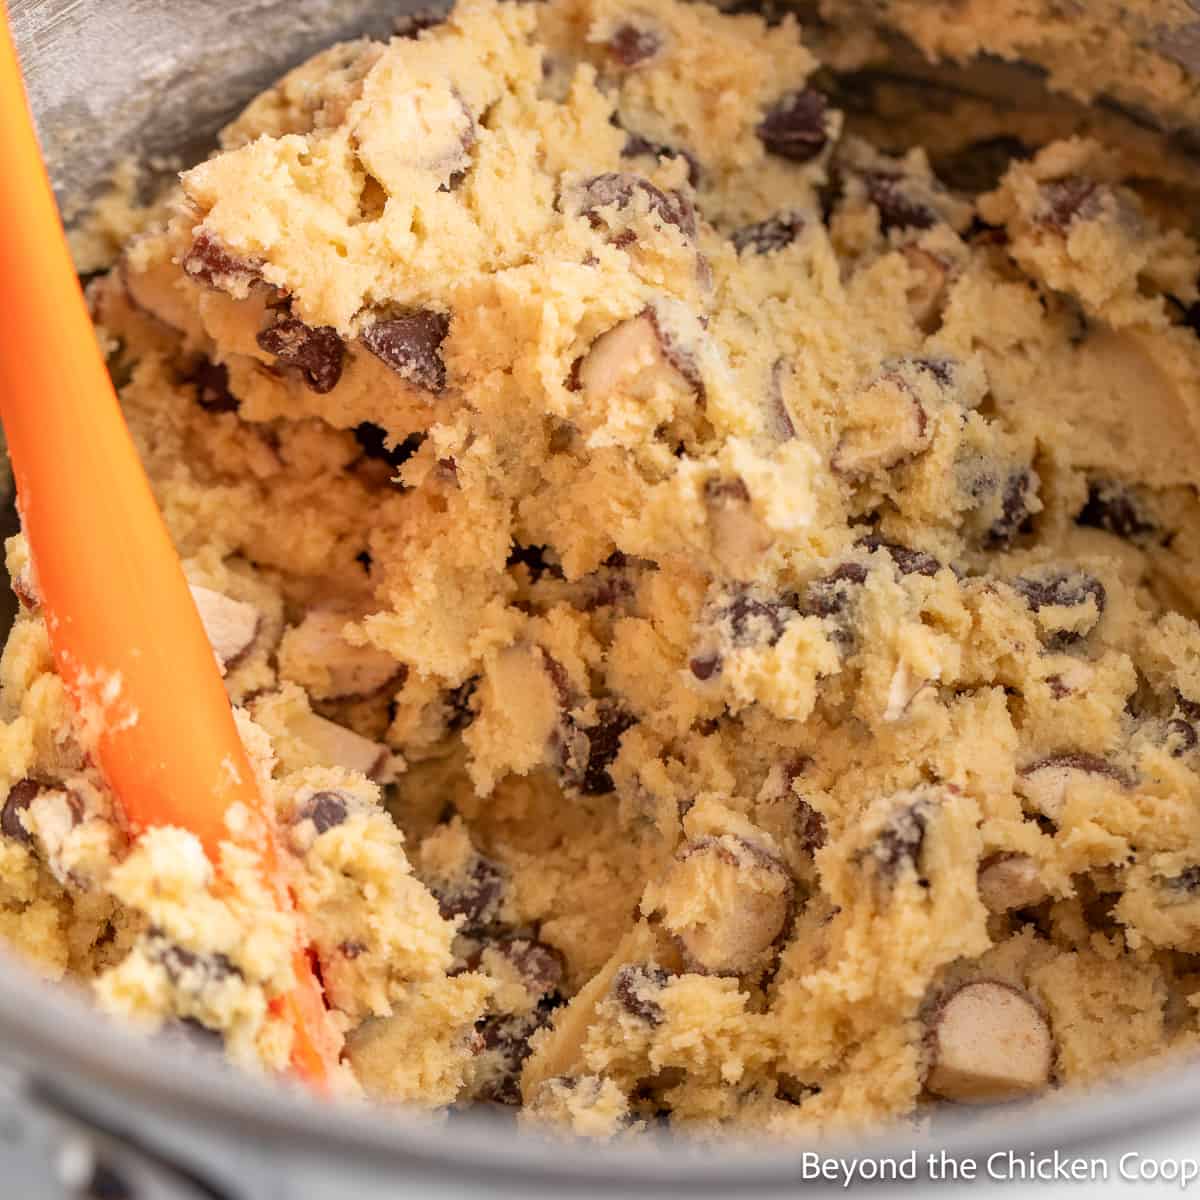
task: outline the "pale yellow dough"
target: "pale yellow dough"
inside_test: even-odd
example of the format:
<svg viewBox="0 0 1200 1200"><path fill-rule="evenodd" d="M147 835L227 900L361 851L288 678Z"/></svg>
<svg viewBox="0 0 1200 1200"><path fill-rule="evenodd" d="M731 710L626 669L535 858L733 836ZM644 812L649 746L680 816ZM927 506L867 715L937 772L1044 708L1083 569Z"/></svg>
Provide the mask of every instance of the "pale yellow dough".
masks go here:
<svg viewBox="0 0 1200 1200"><path fill-rule="evenodd" d="M24 606L0 662L0 933L51 978L85 977L105 1009L219 1044L250 1068L282 1070L290 1047L270 1001L288 986L295 925L314 952L343 1051L342 1089L429 1108L497 1102L592 1137L671 1127L784 1135L911 1118L925 1110L939 1015L958 989L984 982L1052 1053L1006 1085L1042 1096L1197 1043L1200 996L1200 361L1197 247L1184 205L1147 180L1136 150L1065 135L1004 161L975 191L944 185L921 146L864 140L881 122L838 111L799 26L668 0L467 1L419 35L332 47L253 101L89 290L130 424L191 581L213 607L210 630L247 746L278 818L297 914L273 913L235 828L217 866L184 830L156 829L132 840L89 758L52 660L24 541L9 543L9 569ZM930 54L1045 54L1063 88L1090 95L1086 67L1056 25L1040 41L996 6L896 3L889 14ZM1166 69L1133 82L1185 116L1198 106L1191 80ZM979 113L957 127L961 151L1003 130Z"/></svg>

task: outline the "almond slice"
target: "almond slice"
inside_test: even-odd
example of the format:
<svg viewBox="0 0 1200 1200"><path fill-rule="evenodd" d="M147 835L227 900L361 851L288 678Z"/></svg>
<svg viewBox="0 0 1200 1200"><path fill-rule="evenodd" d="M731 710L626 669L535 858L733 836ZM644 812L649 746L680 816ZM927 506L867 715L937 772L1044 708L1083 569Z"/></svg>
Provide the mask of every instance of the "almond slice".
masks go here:
<svg viewBox="0 0 1200 1200"><path fill-rule="evenodd" d="M398 676L402 668L395 658L372 645L353 645L343 637L343 631L350 620L346 613L327 608L309 611L299 624L286 632L279 647L280 674L304 687L312 698L317 701L357 698L373 695Z"/></svg>
<svg viewBox="0 0 1200 1200"><path fill-rule="evenodd" d="M1054 1047L1049 1026L1041 1011L1025 993L1010 984L994 980L979 980L961 986L941 1002L931 1019L929 1031L930 1064L924 1085L934 1094L959 1103L985 1103L1014 1098L1042 1090L1049 1084Z"/></svg>
<svg viewBox="0 0 1200 1200"><path fill-rule="evenodd" d="M221 593L199 585L189 585L202 622L223 674L237 665L246 656L258 636L262 619L259 610L249 603L236 600Z"/></svg>

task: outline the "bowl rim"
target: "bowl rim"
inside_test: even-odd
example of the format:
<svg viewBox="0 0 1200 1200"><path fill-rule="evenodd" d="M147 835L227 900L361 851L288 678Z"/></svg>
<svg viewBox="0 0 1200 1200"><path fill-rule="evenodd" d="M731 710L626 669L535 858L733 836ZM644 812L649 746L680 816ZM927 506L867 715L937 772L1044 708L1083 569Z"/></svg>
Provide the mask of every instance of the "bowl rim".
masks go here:
<svg viewBox="0 0 1200 1200"><path fill-rule="evenodd" d="M854 1137L745 1142L656 1136L609 1144L541 1137L531 1131L515 1136L511 1123L466 1111L445 1122L423 1113L353 1100L329 1102L308 1094L296 1084L248 1074L186 1044L151 1037L103 1013L87 1001L79 985L55 985L39 979L8 952L0 953L0 1044L13 1053L34 1084L78 1097L81 1075L85 1107L95 1113L99 1128L127 1126L137 1112L180 1120L218 1140L288 1147L292 1151L370 1164L397 1174L431 1170L449 1179L502 1179L572 1190L620 1179L624 1194L662 1195L661 1185L684 1185L702 1195L727 1191L732 1184L747 1195L794 1184L841 1191L841 1184L801 1179L802 1154L882 1160L938 1152L982 1162L989 1154L1112 1149L1113 1136L1165 1130L1200 1111L1200 1062L1181 1061L1154 1072L1105 1084L1092 1093L1056 1094L1051 1102L1007 1107L980 1121L978 1109L949 1115L926 1128L896 1126Z"/></svg>

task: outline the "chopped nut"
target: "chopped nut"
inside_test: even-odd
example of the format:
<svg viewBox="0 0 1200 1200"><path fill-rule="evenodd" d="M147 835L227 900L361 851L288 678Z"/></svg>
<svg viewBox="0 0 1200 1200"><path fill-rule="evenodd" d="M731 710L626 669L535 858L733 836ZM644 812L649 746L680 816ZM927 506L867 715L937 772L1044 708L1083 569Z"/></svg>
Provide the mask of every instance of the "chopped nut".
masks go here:
<svg viewBox="0 0 1200 1200"><path fill-rule="evenodd" d="M931 1093L959 1103L988 1103L1042 1090L1049 1084L1054 1048L1048 1023L1039 1009L1025 993L1006 983L982 979L962 986L941 1001L929 1022L929 1044L930 1063L924 1084Z"/></svg>
<svg viewBox="0 0 1200 1200"><path fill-rule="evenodd" d="M863 388L848 405L843 431L832 455L831 466L836 473L856 481L891 469L909 460L927 448L929 442L928 419L925 410L906 382L896 372L888 371Z"/></svg>
<svg viewBox="0 0 1200 1200"><path fill-rule="evenodd" d="M392 656L370 644L355 645L345 640L343 632L349 620L346 613L328 609L314 609L306 614L301 623L285 632L279 648L280 673L304 685L312 699L321 701L364 697L374 695L399 676L403 667Z"/></svg>
<svg viewBox="0 0 1200 1200"><path fill-rule="evenodd" d="M237 666L249 652L258 636L262 622L262 615L253 605L234 599L214 590L198 585L189 585L206 634L223 673Z"/></svg>
<svg viewBox="0 0 1200 1200"><path fill-rule="evenodd" d="M1112 781L1123 787L1131 787L1131 781L1124 772L1104 758L1085 752L1066 752L1049 756L1026 765L1019 771L1016 786L1017 793L1030 802L1036 810L1052 820L1056 820L1060 814L1069 787L1072 781L1089 775Z"/></svg>
<svg viewBox="0 0 1200 1200"><path fill-rule="evenodd" d="M664 1019L664 1012L655 997L671 979L671 975L663 968L649 964L621 966L613 979L612 992L620 1005L627 1013L653 1026L661 1025Z"/></svg>
<svg viewBox="0 0 1200 1200"><path fill-rule="evenodd" d="M940 322L940 316L946 301L949 279L948 267L944 261L914 244L902 248L901 252L907 261L914 278L906 293L910 312L916 325L925 333L932 333Z"/></svg>
<svg viewBox="0 0 1200 1200"><path fill-rule="evenodd" d="M688 959L696 969L709 973L735 975L749 972L760 966L788 923L793 901L793 884L786 866L769 852L733 835L695 839L680 850L664 884L664 925L676 935Z"/></svg>
<svg viewBox="0 0 1200 1200"><path fill-rule="evenodd" d="M1028 856L1020 853L1001 852L988 857L979 864L977 882L980 898L990 912L997 913L1034 906L1045 900L1049 892L1041 878L1037 863Z"/></svg>
<svg viewBox="0 0 1200 1200"><path fill-rule="evenodd" d="M613 394L649 395L661 388L682 392L697 391L699 380L693 359L665 338L663 328L651 309L646 309L638 316L622 322L599 337L579 364L577 375L579 386L586 400L602 402Z"/></svg>
<svg viewBox="0 0 1200 1200"><path fill-rule="evenodd" d="M745 578L773 543L773 536L754 512L749 491L741 478L722 479L713 477L706 482L704 497L714 557L734 577Z"/></svg>

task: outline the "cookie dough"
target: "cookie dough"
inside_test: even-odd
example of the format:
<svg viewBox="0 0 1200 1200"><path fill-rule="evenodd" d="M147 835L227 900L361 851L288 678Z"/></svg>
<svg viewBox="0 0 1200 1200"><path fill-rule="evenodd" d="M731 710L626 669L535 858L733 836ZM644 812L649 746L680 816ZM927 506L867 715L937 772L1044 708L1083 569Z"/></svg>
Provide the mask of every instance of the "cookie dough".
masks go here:
<svg viewBox="0 0 1200 1200"><path fill-rule="evenodd" d="M344 1046L342 1088L395 1104L520 1106L523 1118L602 1137L654 1128L794 1134L911 1118L929 1106L1048 1095L1197 1044L1200 997L1200 342L1193 211L1144 174L1146 157L1092 137L1004 135L994 114L944 127L936 162L884 120L843 107L796 22L669 0L465 1L444 18L412 19L393 41L333 46L255 100L88 292L126 412L204 616L248 749L277 812L294 894ZM88 757L48 651L34 568L19 537L7 549L21 613L0 662L0 932L50 976L89 979L101 1006L273 1072L289 1053L271 1001L287 983L286 938L232 838L219 865L184 831L158 828L133 839ZM933 5L892 4L931 53L969 54L992 35L992 5L949 29ZM1162 157L1163 176L1194 188L1194 167ZM1166 97L1191 110L1183 82Z"/></svg>

